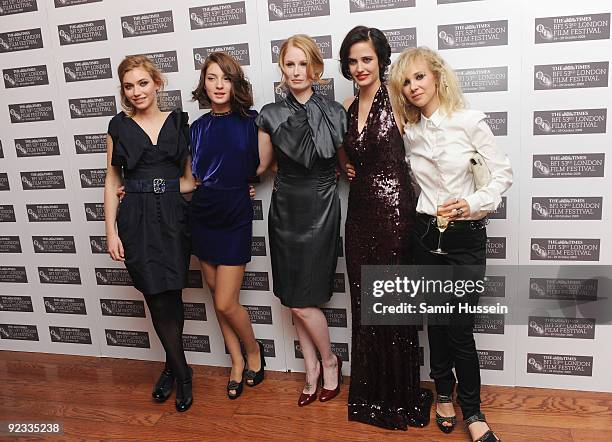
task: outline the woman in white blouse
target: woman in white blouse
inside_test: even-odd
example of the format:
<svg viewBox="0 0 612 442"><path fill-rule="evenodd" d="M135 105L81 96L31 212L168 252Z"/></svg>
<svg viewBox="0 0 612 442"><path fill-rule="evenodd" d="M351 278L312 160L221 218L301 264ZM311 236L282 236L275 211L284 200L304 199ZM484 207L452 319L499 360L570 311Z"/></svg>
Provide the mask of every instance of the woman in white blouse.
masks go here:
<svg viewBox="0 0 612 442"><path fill-rule="evenodd" d="M512 170L507 156L496 144L482 112L465 109L462 93L455 73L436 52L424 47L405 50L392 66L390 74L391 97L402 119L407 157L416 181L421 190L417 205L416 246L415 255L417 264L453 266L452 280L482 281L485 273L487 213L495 210L501 201L501 195L512 185ZM428 315L431 377L435 380L437 396L436 421L442 432L450 433L457 422L452 402L453 390L457 382L457 397L465 422L474 441L491 442L500 440L490 429L480 409L480 380L479 363L472 330L474 313L460 313L456 307L452 313ZM491 173L491 179L477 188L469 164L476 153L480 154ZM446 301L458 308L459 304L474 306L478 303L478 288L461 297L457 291L447 299L436 298L436 304L443 305ZM447 223L443 235L437 227L443 227Z"/></svg>

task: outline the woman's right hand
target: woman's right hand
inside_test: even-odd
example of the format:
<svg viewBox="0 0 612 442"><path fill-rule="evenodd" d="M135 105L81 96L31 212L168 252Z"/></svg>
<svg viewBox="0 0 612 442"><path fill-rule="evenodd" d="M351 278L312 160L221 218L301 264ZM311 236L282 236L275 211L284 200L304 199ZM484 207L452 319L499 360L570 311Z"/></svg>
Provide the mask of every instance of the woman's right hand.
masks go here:
<svg viewBox="0 0 612 442"><path fill-rule="evenodd" d="M124 255L124 251L122 243L118 235L116 234L107 235L107 248L109 253L111 257L114 261L121 261L121 262L125 261Z"/></svg>
<svg viewBox="0 0 612 442"><path fill-rule="evenodd" d="M119 200L120 203L125 195L125 187L123 186L117 187L116 194Z"/></svg>
<svg viewBox="0 0 612 442"><path fill-rule="evenodd" d="M346 163L345 168L346 166L346 173L349 181L352 181L356 176L356 174L354 166L350 163Z"/></svg>

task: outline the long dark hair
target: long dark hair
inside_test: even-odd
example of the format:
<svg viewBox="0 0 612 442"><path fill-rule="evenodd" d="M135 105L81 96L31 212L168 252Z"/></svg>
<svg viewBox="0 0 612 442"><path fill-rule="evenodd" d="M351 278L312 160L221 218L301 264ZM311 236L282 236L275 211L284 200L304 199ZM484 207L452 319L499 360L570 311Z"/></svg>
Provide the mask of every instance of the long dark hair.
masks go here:
<svg viewBox="0 0 612 442"><path fill-rule="evenodd" d="M196 88L192 93L193 100L198 102L203 106L210 106L211 102L206 92L205 85L206 72L208 68L212 63L216 63L227 77L230 79L232 86L230 94L230 103L232 110L243 116L248 116L248 111L253 105L253 99L250 84L246 78L241 67L235 59L226 53L222 52L213 52L208 55L201 68L199 83Z"/></svg>
<svg viewBox="0 0 612 442"><path fill-rule="evenodd" d="M340 52L341 71L344 77L350 80L352 79L349 67L349 56L350 48L356 43L364 41L371 43L377 55L379 67L379 75L382 82L385 78L385 72L387 68L391 63L391 49L387 39L383 32L376 28L371 28L364 26L356 26L348 32L341 45Z"/></svg>

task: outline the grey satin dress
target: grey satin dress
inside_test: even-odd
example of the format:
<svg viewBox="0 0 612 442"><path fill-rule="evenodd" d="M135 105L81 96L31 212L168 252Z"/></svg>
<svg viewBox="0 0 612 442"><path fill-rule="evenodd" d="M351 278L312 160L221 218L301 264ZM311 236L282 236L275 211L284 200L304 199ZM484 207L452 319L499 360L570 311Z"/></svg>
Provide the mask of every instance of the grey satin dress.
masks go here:
<svg viewBox="0 0 612 442"><path fill-rule="evenodd" d="M314 93L306 104L301 104L289 93L285 100L264 106L256 121L257 126L270 135L278 165L271 201L268 224L274 293L285 307L309 307L326 303L332 297L334 276L337 260L340 229L340 207L335 170L337 150L341 145L346 129L346 113L341 105Z"/></svg>

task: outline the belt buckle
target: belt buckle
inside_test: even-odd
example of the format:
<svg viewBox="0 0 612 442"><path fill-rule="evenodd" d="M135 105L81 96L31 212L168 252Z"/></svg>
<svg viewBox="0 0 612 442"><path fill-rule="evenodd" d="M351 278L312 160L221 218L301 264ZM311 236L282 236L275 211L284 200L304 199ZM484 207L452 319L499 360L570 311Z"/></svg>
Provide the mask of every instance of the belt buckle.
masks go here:
<svg viewBox="0 0 612 442"><path fill-rule="evenodd" d="M486 217L479 220L473 221L470 222L470 226L471 230L481 230L485 228L489 223L489 219L490 218Z"/></svg>
<svg viewBox="0 0 612 442"><path fill-rule="evenodd" d="M157 179L153 179L153 192L157 194L161 194L165 192L166 190L166 180L162 178L155 178Z"/></svg>

